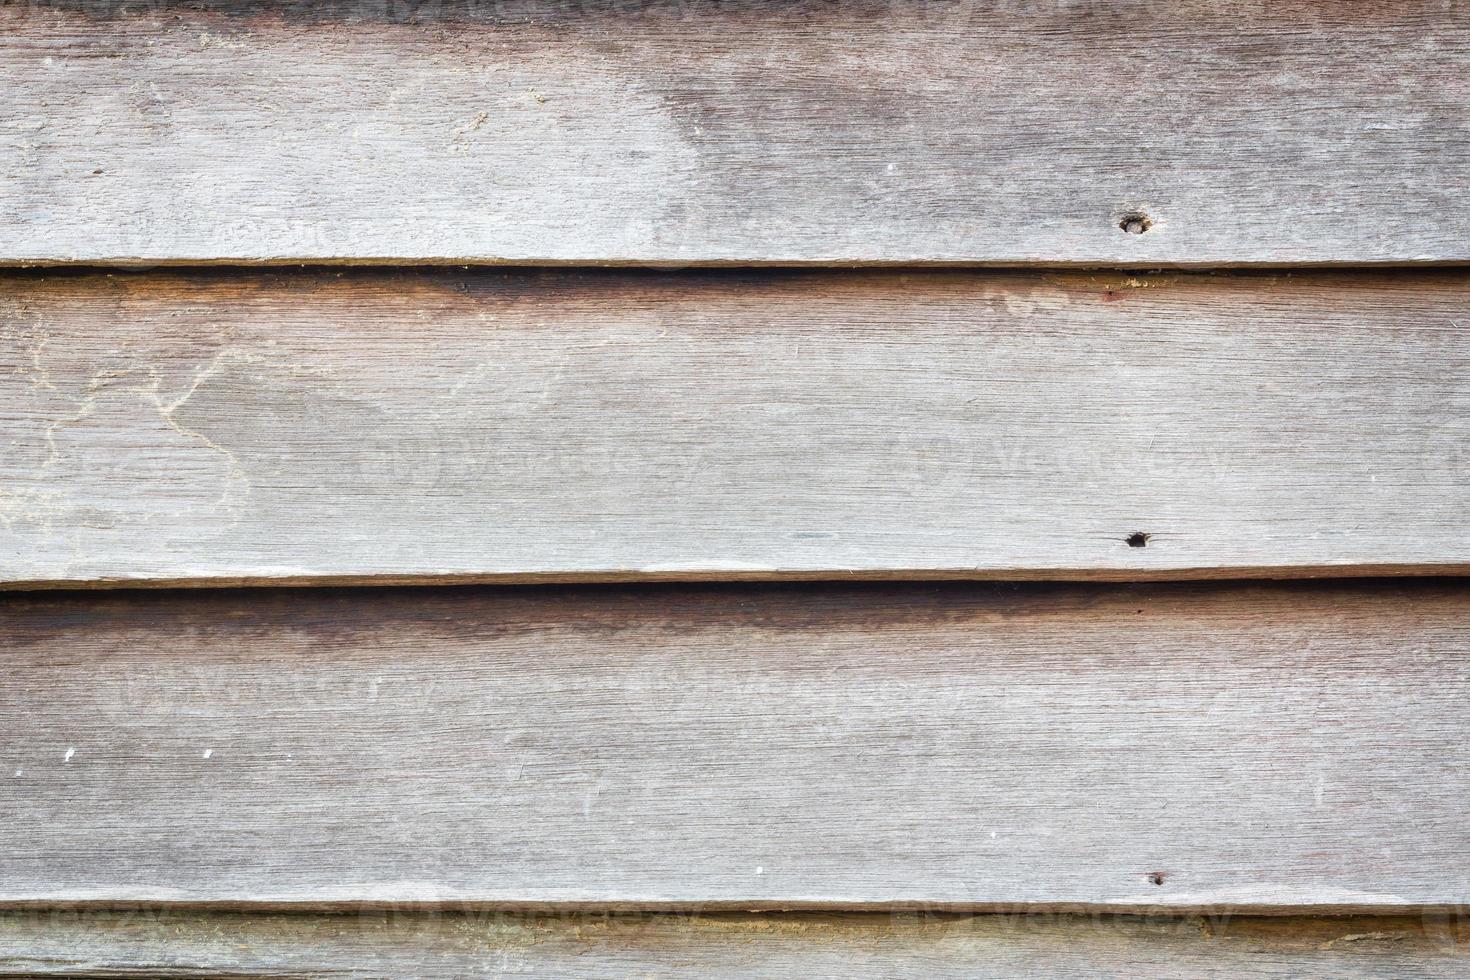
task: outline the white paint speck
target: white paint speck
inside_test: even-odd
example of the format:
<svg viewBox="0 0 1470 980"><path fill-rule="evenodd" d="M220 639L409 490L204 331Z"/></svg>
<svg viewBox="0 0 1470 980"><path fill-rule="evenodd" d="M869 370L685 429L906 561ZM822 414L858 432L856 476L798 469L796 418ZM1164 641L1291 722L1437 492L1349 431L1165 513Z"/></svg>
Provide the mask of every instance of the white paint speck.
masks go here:
<svg viewBox="0 0 1470 980"><path fill-rule="evenodd" d="M212 748L210 749L205 749L202 754L202 759L211 759L213 752Z"/></svg>
<svg viewBox="0 0 1470 980"><path fill-rule="evenodd" d="M23 769L15 769L14 776L19 778L23 773Z"/></svg>
<svg viewBox="0 0 1470 980"><path fill-rule="evenodd" d="M764 870L763 866L758 866L755 870L755 875L764 875Z"/></svg>
<svg viewBox="0 0 1470 980"><path fill-rule="evenodd" d="M991 839L996 839L999 833L995 831L991 831L990 834Z"/></svg>
<svg viewBox="0 0 1470 980"><path fill-rule="evenodd" d="M68 762L72 759L75 754L75 750L74 747L68 747L64 755L64 762Z"/></svg>

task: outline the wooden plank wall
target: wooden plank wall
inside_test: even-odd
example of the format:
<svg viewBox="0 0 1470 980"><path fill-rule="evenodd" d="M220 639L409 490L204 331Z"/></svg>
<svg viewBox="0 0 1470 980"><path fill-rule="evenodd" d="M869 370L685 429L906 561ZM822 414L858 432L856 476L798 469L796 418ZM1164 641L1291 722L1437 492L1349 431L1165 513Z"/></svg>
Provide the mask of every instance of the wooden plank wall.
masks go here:
<svg viewBox="0 0 1470 980"><path fill-rule="evenodd" d="M1470 7L1439 2L764 0L21 0L0 3L0 976L1466 976L1470 780L1470 384Z"/></svg>

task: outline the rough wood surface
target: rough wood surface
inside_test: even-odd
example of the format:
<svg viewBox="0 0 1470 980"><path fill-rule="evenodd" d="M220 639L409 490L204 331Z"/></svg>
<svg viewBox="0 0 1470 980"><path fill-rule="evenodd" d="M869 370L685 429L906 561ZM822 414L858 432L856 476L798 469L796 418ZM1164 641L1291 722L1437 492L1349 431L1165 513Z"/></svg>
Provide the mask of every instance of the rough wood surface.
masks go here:
<svg viewBox="0 0 1470 980"><path fill-rule="evenodd" d="M1306 977L1463 980L1470 932L1457 916L1351 918L1314 920L1214 916L1205 918L1037 915L988 915L983 917L842 915L704 916L592 915L518 918L495 913L441 916L383 913L336 917L140 911L0 913L0 976L143 977L309 977L382 978L527 976L532 977L892 978L915 977L1012 980L1022 976L1111 980L1121 977L1301 978Z"/></svg>
<svg viewBox="0 0 1470 980"><path fill-rule="evenodd" d="M0 799L0 903L138 902L331 907L363 902L688 908L1053 907L1376 911L1469 905L1466 738L1470 715L1470 583L1394 580L1245 587L1214 584L630 587L10 593L1 601L0 730L5 731Z"/></svg>
<svg viewBox="0 0 1470 980"><path fill-rule="evenodd" d="M0 566L2 583L510 580L814 577L1221 577L1462 571L1470 566L1470 275L1460 272L1203 276L1028 275L987 272L553 272L351 273L21 276L0 280Z"/></svg>
<svg viewBox="0 0 1470 980"><path fill-rule="evenodd" d="M0 6L0 263L388 261L775 263L924 262L1157 264L1445 262L1470 260L1470 6L1425 0L1348 4L1333 2L902 0L755 2L751 0L335 0L287 3L203 0L32 0ZM1140 235L1123 230L1133 214L1150 226Z"/></svg>

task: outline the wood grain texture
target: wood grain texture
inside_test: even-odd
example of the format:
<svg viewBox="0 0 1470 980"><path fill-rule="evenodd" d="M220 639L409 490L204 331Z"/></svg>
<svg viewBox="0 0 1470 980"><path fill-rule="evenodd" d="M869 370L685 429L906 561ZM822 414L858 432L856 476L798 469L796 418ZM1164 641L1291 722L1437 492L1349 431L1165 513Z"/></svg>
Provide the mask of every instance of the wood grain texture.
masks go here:
<svg viewBox="0 0 1470 980"><path fill-rule="evenodd" d="M0 783L0 903L129 902L330 908L377 904L670 908L1141 908L1337 912L1452 908L1469 904L1466 733L1470 709L1470 584L1402 580L1344 584L1089 586L1034 585L597 587L8 594L1 603L0 729L6 732Z"/></svg>
<svg viewBox="0 0 1470 980"><path fill-rule="evenodd" d="M1465 262L1470 254L1470 8L1437 0L1238 2L1218 0L936 0L757 2L753 0L375 0L277 3L204 0L33 0L0 6L0 263L394 262L1259 264ZM1141 236L1120 227L1135 212L1153 222Z"/></svg>
<svg viewBox="0 0 1470 980"><path fill-rule="evenodd" d="M495 581L816 577L1231 577L1463 571L1470 567L1470 277L1462 272L1208 276L1026 275L979 272L353 273L23 276L0 280L0 478L0 582L12 585L463 580Z"/></svg>
<svg viewBox="0 0 1470 980"><path fill-rule="evenodd" d="M884 978L917 977L1008 980L1022 976L1109 980L1124 976L1252 978L1464 978L1470 934L1458 916L1345 918L1314 920L1214 916L1205 918L1039 915L936 916L816 915L720 916L582 915L520 918L495 913L439 916L393 913L338 917L141 911L105 912L0 913L0 976L141 977L341 977L345 978L540 977Z"/></svg>

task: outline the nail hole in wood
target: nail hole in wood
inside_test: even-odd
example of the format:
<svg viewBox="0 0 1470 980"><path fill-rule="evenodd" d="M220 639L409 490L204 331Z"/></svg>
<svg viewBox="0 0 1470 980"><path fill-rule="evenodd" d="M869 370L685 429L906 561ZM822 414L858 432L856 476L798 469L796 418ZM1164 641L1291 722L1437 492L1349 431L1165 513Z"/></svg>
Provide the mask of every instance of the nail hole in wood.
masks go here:
<svg viewBox="0 0 1470 980"><path fill-rule="evenodd" d="M1119 224L1120 229L1130 234L1140 235L1148 231L1152 226L1152 220L1146 215L1142 213L1131 213L1124 216Z"/></svg>
<svg viewBox="0 0 1470 980"><path fill-rule="evenodd" d="M1162 886L1165 881L1165 874L1162 872L1153 872L1148 875L1149 880L1156 886Z"/></svg>
<svg viewBox="0 0 1470 980"><path fill-rule="evenodd" d="M1151 535L1140 531L1136 531L1127 536L1125 540L1129 547L1138 548L1142 548L1146 546Z"/></svg>

